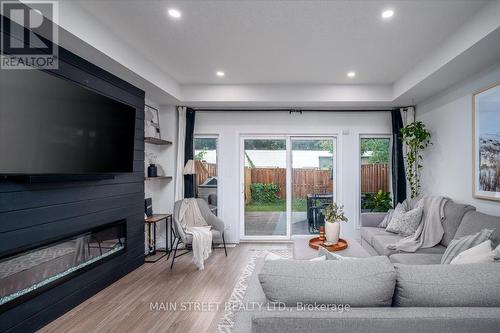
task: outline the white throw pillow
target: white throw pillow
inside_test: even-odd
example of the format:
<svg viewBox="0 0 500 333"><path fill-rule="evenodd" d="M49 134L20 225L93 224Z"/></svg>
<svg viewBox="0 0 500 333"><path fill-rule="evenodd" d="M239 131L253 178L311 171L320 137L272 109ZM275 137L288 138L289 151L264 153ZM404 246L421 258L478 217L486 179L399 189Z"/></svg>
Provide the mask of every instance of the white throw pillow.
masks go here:
<svg viewBox="0 0 500 333"><path fill-rule="evenodd" d="M495 250L492 250L491 239L483 242L476 246L466 250L458 254L449 264L468 264L477 263L494 262L495 254Z"/></svg>
<svg viewBox="0 0 500 333"><path fill-rule="evenodd" d="M402 236L409 236L415 233L416 230L421 222L422 218L423 210L421 207L417 207L407 212L403 204L398 204L394 211L392 217L387 226L386 231L399 234Z"/></svg>

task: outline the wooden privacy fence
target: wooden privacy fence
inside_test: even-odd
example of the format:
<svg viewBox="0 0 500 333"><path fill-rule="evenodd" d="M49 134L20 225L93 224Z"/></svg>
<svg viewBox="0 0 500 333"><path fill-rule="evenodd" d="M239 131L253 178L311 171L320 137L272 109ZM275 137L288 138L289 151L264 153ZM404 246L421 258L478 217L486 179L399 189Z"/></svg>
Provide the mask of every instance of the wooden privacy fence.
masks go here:
<svg viewBox="0 0 500 333"><path fill-rule="evenodd" d="M293 198L306 198L307 194L326 193L331 193L333 188L332 172L328 170L312 169L294 169L292 178ZM279 188L278 196L282 199L286 197L286 168L245 168L245 202L247 203L251 202L251 184L258 183L270 184L271 183L277 184Z"/></svg>
<svg viewBox="0 0 500 333"><path fill-rule="evenodd" d="M386 192L390 192L389 189L389 175L390 169L388 164L367 164L361 166L361 193L374 193L381 189Z"/></svg>
<svg viewBox="0 0 500 333"><path fill-rule="evenodd" d="M201 185L205 182L207 178L217 176L217 165L213 163L207 163L199 161L196 161L196 177L197 185Z"/></svg>
<svg viewBox="0 0 500 333"><path fill-rule="evenodd" d="M292 186L294 198L305 198L307 194L328 193L332 191L333 187L332 173L328 170L312 169L297 169L293 170ZM281 199L286 197L286 168L251 168L245 167L245 203L251 202L251 195L250 184L255 183L274 183L278 185L280 190L278 195ZM390 168L388 164L367 164L361 166L361 193L374 193L381 189L390 193L389 184L389 178ZM217 165L215 164L197 161L197 184L201 185L207 178L217 176Z"/></svg>

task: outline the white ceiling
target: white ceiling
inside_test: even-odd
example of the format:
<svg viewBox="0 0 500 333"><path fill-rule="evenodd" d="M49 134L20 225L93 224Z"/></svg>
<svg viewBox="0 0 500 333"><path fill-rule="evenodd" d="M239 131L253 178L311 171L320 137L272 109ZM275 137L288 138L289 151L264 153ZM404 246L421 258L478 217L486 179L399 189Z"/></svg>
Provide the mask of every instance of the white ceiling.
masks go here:
<svg viewBox="0 0 500 333"><path fill-rule="evenodd" d="M500 64L500 0L483 0L347 1L266 1L218 0L168 2L159 0L59 0L60 45L144 90L149 103L161 105L183 105L208 108L276 108L373 109L417 104L454 85ZM384 8L393 8L396 13L392 21L381 21L380 14ZM182 11L182 20L172 21L165 11L174 7ZM348 79L345 73L351 69L357 72L355 79ZM216 70L225 70L225 78L215 77Z"/></svg>
<svg viewBox="0 0 500 333"><path fill-rule="evenodd" d="M428 56L485 4L484 0L372 1L138 1L85 0L78 3L123 42L127 44L162 71L168 74L181 85L204 84L360 84L393 84ZM394 18L386 22L380 18L381 10L391 7L395 12ZM176 8L182 12L182 19L172 20L167 14L167 8ZM215 77L215 70L223 69L227 75L223 78ZM353 79L346 78L346 71L354 70L358 75Z"/></svg>

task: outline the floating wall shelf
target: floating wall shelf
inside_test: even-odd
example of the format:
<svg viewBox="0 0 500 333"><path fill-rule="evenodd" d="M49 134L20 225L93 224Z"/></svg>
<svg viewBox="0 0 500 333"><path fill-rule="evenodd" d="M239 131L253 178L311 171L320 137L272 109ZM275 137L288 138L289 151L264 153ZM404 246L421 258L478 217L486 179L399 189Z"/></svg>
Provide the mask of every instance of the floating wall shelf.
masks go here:
<svg viewBox="0 0 500 333"><path fill-rule="evenodd" d="M170 176L159 176L155 177L145 177L145 180L170 180L174 177Z"/></svg>
<svg viewBox="0 0 500 333"><path fill-rule="evenodd" d="M173 142L157 138L151 137L145 137L144 140L146 143L158 145L171 145L172 143Z"/></svg>

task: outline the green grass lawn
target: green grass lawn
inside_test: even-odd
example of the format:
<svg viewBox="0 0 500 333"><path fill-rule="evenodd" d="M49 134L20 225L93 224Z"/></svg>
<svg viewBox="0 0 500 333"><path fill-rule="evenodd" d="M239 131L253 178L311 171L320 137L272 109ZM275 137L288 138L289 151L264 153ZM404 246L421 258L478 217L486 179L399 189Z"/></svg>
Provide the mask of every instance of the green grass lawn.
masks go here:
<svg viewBox="0 0 500 333"><path fill-rule="evenodd" d="M245 206L245 210L249 212L271 212L286 211L286 204L285 200L280 200L273 203L258 203L252 202ZM306 212L306 199L296 199L292 201L292 211L299 211Z"/></svg>

